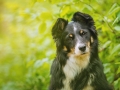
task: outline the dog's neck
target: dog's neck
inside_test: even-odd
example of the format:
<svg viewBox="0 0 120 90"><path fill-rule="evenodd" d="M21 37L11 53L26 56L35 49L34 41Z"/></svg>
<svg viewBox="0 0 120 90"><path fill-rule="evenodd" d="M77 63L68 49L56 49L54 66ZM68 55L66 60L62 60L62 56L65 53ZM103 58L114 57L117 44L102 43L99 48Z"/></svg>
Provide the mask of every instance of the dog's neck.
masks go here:
<svg viewBox="0 0 120 90"><path fill-rule="evenodd" d="M88 55L83 55L82 57L78 56L70 55L67 61L65 66L63 68L64 73L66 78L65 79L63 82L64 86L64 89L61 90L71 90L69 84L70 86L70 82L75 78L75 76L81 72L81 70L85 69L88 65L89 63L90 56Z"/></svg>
<svg viewBox="0 0 120 90"><path fill-rule="evenodd" d="M75 74L79 74L81 71L82 70L86 68L88 66L90 57L87 53L87 55L80 56L70 55L66 63L66 64L63 69L64 72L66 77L70 79L75 79L73 78L77 75Z"/></svg>

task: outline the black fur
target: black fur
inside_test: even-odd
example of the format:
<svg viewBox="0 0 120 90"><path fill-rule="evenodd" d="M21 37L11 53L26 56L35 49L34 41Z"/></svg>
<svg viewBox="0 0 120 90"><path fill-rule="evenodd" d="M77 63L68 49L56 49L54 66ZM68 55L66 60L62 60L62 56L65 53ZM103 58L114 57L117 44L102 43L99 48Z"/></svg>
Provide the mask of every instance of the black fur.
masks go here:
<svg viewBox="0 0 120 90"><path fill-rule="evenodd" d="M105 76L103 72L103 67L101 61L99 60L98 51L98 42L97 33L95 29L94 22L91 16L90 15L79 12L76 12L73 16L72 20L73 22L77 27L77 29L81 29L85 28L85 30L89 33L85 35L87 36L83 36L82 40L90 41L90 61L86 68L84 69L74 77L74 78L70 83L71 90L83 90L83 88L87 85L89 78L93 78L93 77L90 77L90 74L94 74L94 78L95 79L91 82L91 86L95 89L92 90L112 90L108 84L108 83ZM56 52L56 57L52 64L51 71L51 79L50 83L49 90L60 90L64 87L63 80L66 78L64 72L63 73L63 68L66 64L66 62L68 59L69 58L68 53L70 53L72 48L75 46L76 41L74 40L70 40L71 38L67 38L67 36L69 33L73 33L72 30L72 26L71 28L72 22L71 25L70 25L67 20L60 18L59 17L52 29L52 34L54 41L55 39L57 51ZM90 36L92 36L94 41L93 43L90 39ZM64 50L64 46L66 46L67 50ZM73 36L72 39L74 39L75 36ZM77 35L76 33L75 35Z"/></svg>

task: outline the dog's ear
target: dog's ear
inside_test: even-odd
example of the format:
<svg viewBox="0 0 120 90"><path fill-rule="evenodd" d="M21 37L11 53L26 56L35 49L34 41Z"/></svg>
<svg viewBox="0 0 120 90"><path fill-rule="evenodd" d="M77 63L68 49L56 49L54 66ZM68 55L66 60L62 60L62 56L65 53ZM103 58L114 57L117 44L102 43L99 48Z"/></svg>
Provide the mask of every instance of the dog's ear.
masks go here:
<svg viewBox="0 0 120 90"><path fill-rule="evenodd" d="M68 23L68 21L64 19L60 18L58 18L52 29L52 35L54 40L55 38L55 40L59 38L60 38L61 35Z"/></svg>
<svg viewBox="0 0 120 90"><path fill-rule="evenodd" d="M72 21L79 22L83 24L86 24L89 28L94 34L98 34L97 33L95 29L94 22L93 18L89 15L84 13L79 12L75 12L77 13L74 13L72 20Z"/></svg>

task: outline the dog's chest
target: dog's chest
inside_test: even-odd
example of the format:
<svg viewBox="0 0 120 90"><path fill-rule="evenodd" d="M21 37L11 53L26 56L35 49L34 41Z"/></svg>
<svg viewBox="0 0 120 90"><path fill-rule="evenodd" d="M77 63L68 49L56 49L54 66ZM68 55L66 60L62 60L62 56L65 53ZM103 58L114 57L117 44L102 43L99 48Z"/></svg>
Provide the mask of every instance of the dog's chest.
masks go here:
<svg viewBox="0 0 120 90"><path fill-rule="evenodd" d="M63 67L63 71L65 75L65 79L63 81L64 87L60 90L72 90L71 87L70 83L71 83L72 80L74 80L75 76L80 73L82 69L86 68L89 63L89 57L80 58L78 59L79 58L74 58L72 55L67 61L65 66ZM90 89L86 89L88 88L86 87L87 88L82 90L88 90ZM91 88L90 90L92 90Z"/></svg>

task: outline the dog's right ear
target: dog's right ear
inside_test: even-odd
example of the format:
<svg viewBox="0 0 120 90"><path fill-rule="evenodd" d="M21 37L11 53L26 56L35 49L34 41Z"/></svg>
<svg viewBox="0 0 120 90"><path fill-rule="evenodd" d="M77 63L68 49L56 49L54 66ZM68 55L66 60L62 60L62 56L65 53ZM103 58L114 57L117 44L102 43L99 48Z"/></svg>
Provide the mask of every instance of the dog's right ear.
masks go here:
<svg viewBox="0 0 120 90"><path fill-rule="evenodd" d="M90 15L83 13L79 12L75 12L77 13L74 13L72 20L72 21L79 22L88 26L89 26L89 29L93 32L96 37L97 35L97 33L94 25L94 21L92 17Z"/></svg>
<svg viewBox="0 0 120 90"><path fill-rule="evenodd" d="M58 18L52 29L52 35L54 40L55 38L55 41L60 38L61 35L68 23L68 21L62 18Z"/></svg>

